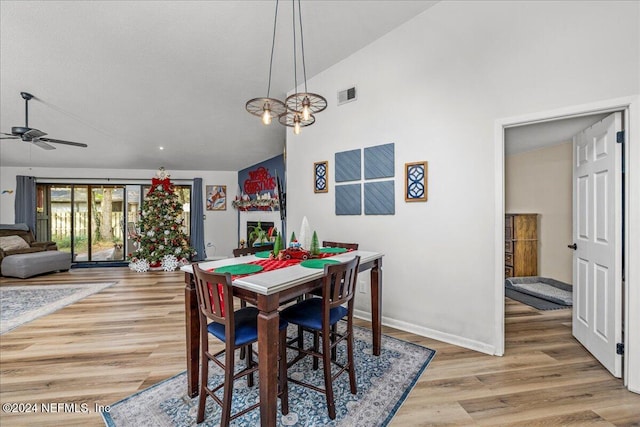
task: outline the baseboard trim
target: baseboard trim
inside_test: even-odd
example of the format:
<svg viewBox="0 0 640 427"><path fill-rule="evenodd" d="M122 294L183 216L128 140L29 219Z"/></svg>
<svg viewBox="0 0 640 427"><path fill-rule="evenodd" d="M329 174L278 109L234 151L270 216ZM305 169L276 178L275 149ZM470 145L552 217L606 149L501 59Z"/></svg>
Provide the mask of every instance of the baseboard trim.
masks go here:
<svg viewBox="0 0 640 427"><path fill-rule="evenodd" d="M481 342L439 331L402 321L382 316L382 325L395 328L400 330L447 343L483 353L491 355L496 355L496 348L486 343ZM354 316L360 319L371 321L371 316L370 312L355 309Z"/></svg>

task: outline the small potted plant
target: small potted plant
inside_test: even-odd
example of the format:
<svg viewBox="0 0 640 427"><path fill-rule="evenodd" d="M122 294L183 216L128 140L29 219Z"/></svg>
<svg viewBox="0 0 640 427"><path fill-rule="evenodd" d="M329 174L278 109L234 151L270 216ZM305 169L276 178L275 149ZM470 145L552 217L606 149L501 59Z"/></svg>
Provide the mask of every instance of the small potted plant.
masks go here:
<svg viewBox="0 0 640 427"><path fill-rule="evenodd" d="M267 232L262 229L260 221L254 226L248 237L248 241L251 242L251 246L260 246L267 242L268 238Z"/></svg>

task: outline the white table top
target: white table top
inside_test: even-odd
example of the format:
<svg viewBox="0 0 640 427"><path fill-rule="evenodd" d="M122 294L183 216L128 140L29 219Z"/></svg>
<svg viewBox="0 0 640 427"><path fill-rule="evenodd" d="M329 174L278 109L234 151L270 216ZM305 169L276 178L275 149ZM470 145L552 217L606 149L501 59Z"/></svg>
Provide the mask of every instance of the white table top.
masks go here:
<svg viewBox="0 0 640 427"><path fill-rule="evenodd" d="M308 268L297 264L292 266L245 276L237 279L233 281L233 285L248 290L264 295L270 295L309 281L321 278L324 273L324 269ZM206 261L197 264L203 269L209 269L238 264L242 264L258 260L262 260L265 258L259 258L253 255L231 258L215 261ZM357 250L330 257L341 262L347 261L352 259L358 254L361 258L361 264L380 258L384 255L380 253ZM180 268L183 272L193 273L192 265L187 265Z"/></svg>

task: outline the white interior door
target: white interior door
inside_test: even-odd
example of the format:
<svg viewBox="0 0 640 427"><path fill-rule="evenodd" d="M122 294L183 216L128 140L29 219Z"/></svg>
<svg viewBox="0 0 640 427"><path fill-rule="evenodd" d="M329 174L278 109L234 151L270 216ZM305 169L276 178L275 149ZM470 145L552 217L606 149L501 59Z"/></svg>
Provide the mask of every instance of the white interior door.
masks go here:
<svg viewBox="0 0 640 427"><path fill-rule="evenodd" d="M621 130L622 122L621 113L614 113L573 137L573 236L575 245L573 259L573 334L615 377L622 377L622 357L616 353L616 344L622 342L622 231L622 201L621 144L616 144L616 133Z"/></svg>

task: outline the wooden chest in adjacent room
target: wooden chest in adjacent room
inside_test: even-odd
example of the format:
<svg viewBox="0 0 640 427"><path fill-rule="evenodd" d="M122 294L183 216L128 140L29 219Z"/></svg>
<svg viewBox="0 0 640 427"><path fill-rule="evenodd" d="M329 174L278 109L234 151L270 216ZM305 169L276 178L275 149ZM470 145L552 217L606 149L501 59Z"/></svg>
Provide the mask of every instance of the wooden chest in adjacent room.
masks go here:
<svg viewBox="0 0 640 427"><path fill-rule="evenodd" d="M537 274L538 243L537 230L537 214L505 214L505 277L536 276Z"/></svg>

